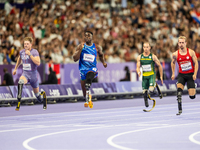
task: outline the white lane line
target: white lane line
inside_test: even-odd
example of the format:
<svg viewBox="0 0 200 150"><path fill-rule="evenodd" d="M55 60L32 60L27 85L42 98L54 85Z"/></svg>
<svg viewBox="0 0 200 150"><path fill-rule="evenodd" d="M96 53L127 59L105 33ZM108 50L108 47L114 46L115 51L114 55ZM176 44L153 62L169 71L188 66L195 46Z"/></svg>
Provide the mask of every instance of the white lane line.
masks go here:
<svg viewBox="0 0 200 150"><path fill-rule="evenodd" d="M149 130L153 130L155 129L166 128L180 126L191 125L195 124L199 124L200 122L198 122L196 123L182 124L174 125L170 125L159 127L161 126L157 127L154 127L142 129L130 131L119 133L111 136L107 139L107 143L112 146L119 149L124 150L136 150L134 149L133 149L119 145L114 143L113 140L115 138L123 135L132 133L137 132L139 132Z"/></svg>
<svg viewBox="0 0 200 150"><path fill-rule="evenodd" d="M134 107L130 107L116 108L100 109L94 109L96 110L92 109L94 110L89 109L84 111L78 111L64 112L52 113L38 114L25 115L11 116L0 117L1 118L16 117L21 117L32 116L41 115L39 116L46 115L51 115L66 114L75 113L79 113L79 115L86 115L88 114L83 114L84 112L86 113L91 112L93 113L97 111L107 111L112 110L110 111L115 110L116 110L116 112L121 109L125 109L129 108L131 109L139 107L143 107L141 106L136 106ZM74 116L73 114L69 116ZM105 112L108 113L110 112ZM196 106L195 104L194 106ZM76 114L75 115L76 117Z"/></svg>
<svg viewBox="0 0 200 150"><path fill-rule="evenodd" d="M5 130L1 130L0 133L6 132L10 132L17 131L25 130L34 129L32 128L20 128L22 129L17 129Z"/></svg>
<svg viewBox="0 0 200 150"><path fill-rule="evenodd" d="M0 133L9 132L19 131L24 130L31 130L35 129L48 128L56 128L60 127L71 126L72 127L77 125L75 124L62 124L60 125L52 125L48 126L42 125L35 126L31 128L25 128L15 129L5 130L1 130ZM95 126L103 126L101 125L92 125Z"/></svg>
<svg viewBox="0 0 200 150"><path fill-rule="evenodd" d="M138 115L145 113L137 109L136 110L134 109L135 110L130 110L122 111L118 112L120 111L113 112L107 112L95 113L91 112L93 113L81 114L67 115L53 116L45 117L46 118L44 119L48 119L52 118L50 119L57 118L55 119L66 117L73 117L88 116L88 114L91 118L91 115L95 115L100 114L100 115L104 114L108 114L109 113L109 114L120 113L127 112L131 113L132 112L138 111L142 112ZM165 108L161 107L163 108L158 108L155 110L160 110L172 108L176 108L174 107L169 107L167 108L163 107ZM184 109L184 111L187 110L194 110L192 111L196 110L195 108L189 109L185 108L187 109ZM4 120L0 121L0 122L4 122L4 124L6 120ZM167 111L162 111L162 113L165 112L169 112L169 110ZM40 120L38 119L43 119L44 117L41 118L41 117L36 119ZM0 127L1 127L6 125L0 125ZM40 121L38 122L34 122L36 123L40 123ZM154 111L153 113L158 113ZM12 120L7 120L10 121L14 121ZM37 115L33 115L31 116L35 116ZM11 125L14 125L12 124L14 123L10 124ZM41 121L44 122L46 121ZM5 124L8 125L9 125L9 124ZM196 106L195 104L194 106ZM198 109L199 111L199 108Z"/></svg>
<svg viewBox="0 0 200 150"><path fill-rule="evenodd" d="M143 108L145 106L135 106L133 107L114 108L102 109L90 110L80 111L64 112L52 113L40 114L24 115L13 116L9 116L1 117L0 118L18 117L34 116L38 115L42 116L43 115L52 115L63 114L76 113L80 113L79 115L86 115L88 114L88 112L92 112L92 114L97 111L103 111L116 110L116 111L117 114L118 110L123 109L131 109L131 111L139 111L136 109L132 109L135 108L141 108L139 107ZM200 103L198 102L187 102L189 103L184 103L187 104L187 107L196 106L198 105L195 103ZM165 108L165 109L177 107L177 104L173 103L175 104L160 104L156 106L163 106L167 105L168 106L174 105L176 106L170 107ZM103 112L106 113L115 113L115 112ZM162 109L164 108L157 107L157 109ZM81 114L83 113L85 113L83 112L87 113L87 114ZM74 116L73 114L71 115L68 116ZM76 114L75 115L76 117Z"/></svg>
<svg viewBox="0 0 200 150"><path fill-rule="evenodd" d="M73 132L80 131L88 130L95 129L109 127L113 127L111 126L102 126L104 127L100 126L102 127L98 127L90 128L92 127L88 128L86 128L71 130L63 131L50 133L46 134L44 134L32 137L24 141L23 144L24 147L29 150L37 150L33 148L28 145L28 143L34 140L42 137L49 136L57 134L61 134L69 132Z"/></svg>
<svg viewBox="0 0 200 150"><path fill-rule="evenodd" d="M132 120L140 119L144 118L142 119L154 118L155 116L145 116L146 117L141 116L137 116L137 119L135 114L127 114L125 115L120 115L106 116L107 117L106 118L110 117L112 118L114 119L108 119L106 120L105 121L105 116L100 117L95 117L95 119L92 123L92 121L90 121L90 124L95 123L95 124L98 123L100 124L108 122L108 123L112 121L123 121L127 120L125 121ZM26 123L12 124L1 125L1 128L5 126L7 127L9 126L13 128L14 127L18 127L23 125L27 125L32 124L30 125L38 124L42 123L44 126L44 123L54 123L63 122L68 121L66 122L73 121L82 121L87 120L92 118L90 117L88 118L82 118L72 119L74 118L65 120L45 121L37 122L30 123ZM200 112L195 112L193 113L184 113L184 117L186 115L196 114L200 113ZM115 119L114 118L119 117L121 117L124 116L134 116L134 117L125 118L125 117L122 119L119 118ZM174 116L171 114L167 115L157 116L156 115L157 118L165 116L165 117ZM0 130L0 132L4 132L8 130ZM177 120L178 117L177 117L174 119L172 120ZM104 120L95 120L97 119L104 119ZM18 130L17 128L16 130Z"/></svg>
<svg viewBox="0 0 200 150"><path fill-rule="evenodd" d="M95 119L99 119L103 118L104 120L99 121L97 120L96 120L92 122L90 120L90 124L95 123L95 124L98 123L100 124L108 122L108 123L112 121L123 121L127 120L126 121L130 120L143 119L141 118L146 119L154 117L152 118L156 117L154 116L150 116L146 117L138 116L137 119L135 114L127 114L125 115L120 115L106 116L107 118L110 117L114 117L112 118L116 117L125 116L130 116L134 115L134 118L129 117L128 119L124 117L123 119L112 119L106 120L105 121L105 116L101 117L95 117ZM40 122L26 123L13 124L1 125L1 127L7 126L6 127L10 126L11 127L17 127L15 126L20 127L17 125L23 125L30 124L32 125L37 123L37 124L41 123L45 124L43 123L52 123L65 122L65 120L57 120L53 121L42 121ZM82 118L72 119L68 119L66 120L67 122L72 121L83 121L89 119L91 119L91 117L87 118ZM186 113L182 114L185 116L186 115L196 114L200 113L200 112L196 112L192 113ZM5 132L13 131L17 130L16 131L19 129L14 129L12 130L0 130L0 132ZM161 117L163 118L163 116L168 117L168 116L172 116L174 115L170 114L169 115L156 116L158 118ZM178 117L174 119L172 120L177 120ZM35 128L30 128L33 129Z"/></svg>
<svg viewBox="0 0 200 150"><path fill-rule="evenodd" d="M189 140L192 142L200 145L200 141L195 140L194 137L195 136L198 134L200 134L200 131L194 133L189 136Z"/></svg>

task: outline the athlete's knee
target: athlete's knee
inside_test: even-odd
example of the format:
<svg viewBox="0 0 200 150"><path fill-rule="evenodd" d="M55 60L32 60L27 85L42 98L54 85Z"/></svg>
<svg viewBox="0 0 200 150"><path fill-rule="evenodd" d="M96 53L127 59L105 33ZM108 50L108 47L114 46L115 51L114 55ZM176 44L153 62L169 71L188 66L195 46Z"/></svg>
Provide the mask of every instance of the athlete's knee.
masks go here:
<svg viewBox="0 0 200 150"><path fill-rule="evenodd" d="M194 96L190 96L189 95L190 99L195 99L196 95L192 95Z"/></svg>
<svg viewBox="0 0 200 150"><path fill-rule="evenodd" d="M183 90L180 88L178 88L177 91L177 97L181 97L182 95Z"/></svg>
<svg viewBox="0 0 200 150"><path fill-rule="evenodd" d="M148 93L147 89L144 89L143 91L144 97L145 99L148 95Z"/></svg>
<svg viewBox="0 0 200 150"><path fill-rule="evenodd" d="M89 84L90 84L91 86L92 80L93 79L89 78L85 80L87 81L84 83Z"/></svg>
<svg viewBox="0 0 200 150"><path fill-rule="evenodd" d="M89 90L91 85L90 83L85 83L85 86L86 90Z"/></svg>
<svg viewBox="0 0 200 150"><path fill-rule="evenodd" d="M146 91L147 93L147 89L144 89L143 91L143 95Z"/></svg>
<svg viewBox="0 0 200 150"><path fill-rule="evenodd" d="M24 80L22 79L21 78L18 82L18 84L24 84Z"/></svg>
<svg viewBox="0 0 200 150"><path fill-rule="evenodd" d="M36 93L34 93L39 103L40 102L41 103L42 102L42 98L40 92Z"/></svg>
<svg viewBox="0 0 200 150"><path fill-rule="evenodd" d="M178 102L182 102L182 98L181 100L183 90L180 88L178 88L177 91L177 98Z"/></svg>
<svg viewBox="0 0 200 150"><path fill-rule="evenodd" d="M149 89L150 93L154 93L154 87L150 87Z"/></svg>

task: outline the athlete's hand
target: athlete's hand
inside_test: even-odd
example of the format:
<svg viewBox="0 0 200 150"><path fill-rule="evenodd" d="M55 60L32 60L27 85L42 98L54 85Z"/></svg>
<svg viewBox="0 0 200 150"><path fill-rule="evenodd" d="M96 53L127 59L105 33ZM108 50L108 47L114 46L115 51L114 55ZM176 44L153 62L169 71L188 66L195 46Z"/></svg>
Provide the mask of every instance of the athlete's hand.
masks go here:
<svg viewBox="0 0 200 150"><path fill-rule="evenodd" d="M84 47L84 43L81 43L81 51Z"/></svg>
<svg viewBox="0 0 200 150"><path fill-rule="evenodd" d="M160 77L161 83L163 86L163 79L164 78Z"/></svg>
<svg viewBox="0 0 200 150"><path fill-rule="evenodd" d="M103 63L104 68L108 67L107 66L107 63Z"/></svg>
<svg viewBox="0 0 200 150"><path fill-rule="evenodd" d="M193 80L196 80L196 75L193 75Z"/></svg>
<svg viewBox="0 0 200 150"><path fill-rule="evenodd" d="M16 73L16 69L14 69L13 74L14 76Z"/></svg>
<svg viewBox="0 0 200 150"><path fill-rule="evenodd" d="M138 74L139 78L141 76L141 72L139 70Z"/></svg>
<svg viewBox="0 0 200 150"><path fill-rule="evenodd" d="M175 79L175 75L173 74L172 73L171 79L174 80Z"/></svg>
<svg viewBox="0 0 200 150"><path fill-rule="evenodd" d="M29 57L30 54L30 51L29 50L25 50L25 55L26 53Z"/></svg>

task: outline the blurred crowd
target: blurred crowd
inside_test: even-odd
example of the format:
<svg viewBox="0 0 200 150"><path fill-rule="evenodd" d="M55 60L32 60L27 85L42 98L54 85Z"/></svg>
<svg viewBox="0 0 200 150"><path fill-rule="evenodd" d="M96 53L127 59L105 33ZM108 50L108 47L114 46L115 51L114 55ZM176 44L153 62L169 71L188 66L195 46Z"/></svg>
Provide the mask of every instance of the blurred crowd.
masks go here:
<svg viewBox="0 0 200 150"><path fill-rule="evenodd" d="M39 51L43 63L47 63L51 60L54 63L73 63L72 56L76 49L77 45L84 41L84 31L88 29L92 30L94 34L94 43L99 44L102 48L105 55L105 58L108 63L114 63L136 61L137 56L142 52L142 44L147 41L150 42L152 52L158 57L160 61L171 61L172 53L178 49L177 44L179 35L183 35L187 37L187 46L195 51L199 61L200 59L200 25L190 16L190 11L193 10L200 14L200 1L196 0L112 0L40 0L42 1L37 1L31 9L25 8L22 10L6 3L5 4L6 9L0 9L0 64L12 64L16 63L17 58L21 49L23 49L23 41L24 37L30 36L34 38L34 43L33 47Z"/></svg>

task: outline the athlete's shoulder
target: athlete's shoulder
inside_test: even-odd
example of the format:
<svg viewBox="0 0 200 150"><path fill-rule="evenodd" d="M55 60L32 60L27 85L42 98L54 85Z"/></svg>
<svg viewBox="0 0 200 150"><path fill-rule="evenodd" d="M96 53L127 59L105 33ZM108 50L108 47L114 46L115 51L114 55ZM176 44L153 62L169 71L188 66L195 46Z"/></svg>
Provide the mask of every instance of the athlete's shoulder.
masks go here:
<svg viewBox="0 0 200 150"><path fill-rule="evenodd" d="M32 49L31 52L32 55L35 56L39 56L39 53L37 49Z"/></svg>
<svg viewBox="0 0 200 150"><path fill-rule="evenodd" d="M100 48L101 50L101 46L97 44L93 43L98 50Z"/></svg>
<svg viewBox="0 0 200 150"><path fill-rule="evenodd" d="M188 48L189 52L189 53L191 56L196 55L194 50Z"/></svg>
<svg viewBox="0 0 200 150"><path fill-rule="evenodd" d="M158 57L154 54L152 53L151 53L153 59L156 58Z"/></svg>
<svg viewBox="0 0 200 150"><path fill-rule="evenodd" d="M143 54L140 54L137 58L137 60L140 60L141 59L141 55Z"/></svg>
<svg viewBox="0 0 200 150"><path fill-rule="evenodd" d="M85 43L83 42L79 44L76 48L77 50L82 49L83 46L84 48Z"/></svg>
<svg viewBox="0 0 200 150"><path fill-rule="evenodd" d="M101 46L99 44L93 43L93 45L97 46Z"/></svg>
<svg viewBox="0 0 200 150"><path fill-rule="evenodd" d="M20 53L25 52L25 49L21 49L23 50L20 50Z"/></svg>
<svg viewBox="0 0 200 150"><path fill-rule="evenodd" d="M189 52L195 52L195 51L189 48L188 47Z"/></svg>
<svg viewBox="0 0 200 150"><path fill-rule="evenodd" d="M173 59L177 59L178 55L178 50L172 53L172 57Z"/></svg>
<svg viewBox="0 0 200 150"><path fill-rule="evenodd" d="M102 53L102 47L100 45L93 43L95 46L96 50L98 53Z"/></svg>
<svg viewBox="0 0 200 150"><path fill-rule="evenodd" d="M176 50L176 51L171 54L177 56L179 50Z"/></svg>
<svg viewBox="0 0 200 150"><path fill-rule="evenodd" d="M77 48L78 47L82 46L80 45L85 45L84 41L83 43L78 44Z"/></svg>
<svg viewBox="0 0 200 150"><path fill-rule="evenodd" d="M38 53L38 50L36 49L32 49L33 52L37 51Z"/></svg>

